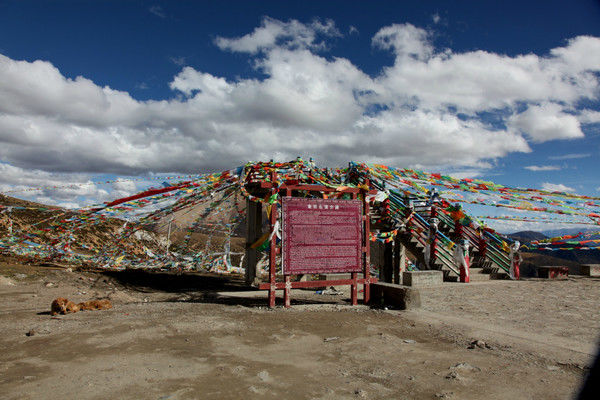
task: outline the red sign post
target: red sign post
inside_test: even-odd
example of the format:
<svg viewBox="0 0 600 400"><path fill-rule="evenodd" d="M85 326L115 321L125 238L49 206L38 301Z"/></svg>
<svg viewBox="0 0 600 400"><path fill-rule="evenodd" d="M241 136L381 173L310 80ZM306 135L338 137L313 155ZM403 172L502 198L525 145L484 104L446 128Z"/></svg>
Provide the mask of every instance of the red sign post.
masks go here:
<svg viewBox="0 0 600 400"><path fill-rule="evenodd" d="M282 198L282 251L283 273L286 275L322 273L349 273L362 271L362 245L363 237L362 204L359 200L316 199L286 197Z"/></svg>
<svg viewBox="0 0 600 400"><path fill-rule="evenodd" d="M370 284L378 280L370 276L369 257L370 252L368 232L370 228L368 195L377 193L364 188L346 187L338 188L315 184L287 183L275 185L271 182L277 182L277 175L272 171L269 182L261 182L261 188L270 189L272 194L284 194L281 203L284 228L282 249L278 247L275 240L271 240L269 255L269 282L259 284L259 289L269 291L269 307L275 307L276 290L284 289L284 307L290 307L290 292L292 288L302 288L343 285L351 285L351 303L357 305L359 283L364 285L364 303L368 304L370 297ZM323 272L350 272L351 278L320 281L291 281L291 276L306 273L321 273ZM284 281L276 281L276 257L280 249L283 251L282 257ZM294 191L321 193L324 198L291 198ZM275 203L270 209L269 218L272 236L276 231L277 208ZM350 194L353 200L342 200L326 199L330 196L340 196L344 194ZM363 278L357 277L362 270ZM363 198L356 200L359 195Z"/></svg>

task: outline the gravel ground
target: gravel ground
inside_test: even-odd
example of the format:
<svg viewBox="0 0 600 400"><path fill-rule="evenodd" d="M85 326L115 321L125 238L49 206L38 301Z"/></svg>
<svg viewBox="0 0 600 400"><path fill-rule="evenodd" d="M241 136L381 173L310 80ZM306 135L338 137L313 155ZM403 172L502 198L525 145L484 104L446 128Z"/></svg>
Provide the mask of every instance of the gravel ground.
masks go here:
<svg viewBox="0 0 600 400"><path fill-rule="evenodd" d="M593 279L573 279L561 282L539 281L473 283L469 285L449 284L422 291L423 309L411 311L380 310L348 306L348 296L318 295L310 291L293 291L294 304L291 309L266 309L266 293L250 292L220 278L159 276L154 278L65 271L0 262L0 397L7 399L109 399L194 399L201 398L234 399L251 397L305 399L379 399L402 398L429 399L570 399L581 383L598 335L600 282ZM108 297L115 307L106 311L82 312L53 318L48 313L51 300L60 296L79 301Z"/></svg>

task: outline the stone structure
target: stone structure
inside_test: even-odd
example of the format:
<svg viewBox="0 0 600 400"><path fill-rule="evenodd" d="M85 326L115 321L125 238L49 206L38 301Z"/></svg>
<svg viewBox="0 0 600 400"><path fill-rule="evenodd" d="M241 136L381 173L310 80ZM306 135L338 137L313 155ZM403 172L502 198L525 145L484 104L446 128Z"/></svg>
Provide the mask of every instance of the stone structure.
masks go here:
<svg viewBox="0 0 600 400"><path fill-rule="evenodd" d="M425 271L407 271L403 272L403 276L402 281L405 286L418 287L426 287L440 285L443 283L443 272L440 270L429 270Z"/></svg>

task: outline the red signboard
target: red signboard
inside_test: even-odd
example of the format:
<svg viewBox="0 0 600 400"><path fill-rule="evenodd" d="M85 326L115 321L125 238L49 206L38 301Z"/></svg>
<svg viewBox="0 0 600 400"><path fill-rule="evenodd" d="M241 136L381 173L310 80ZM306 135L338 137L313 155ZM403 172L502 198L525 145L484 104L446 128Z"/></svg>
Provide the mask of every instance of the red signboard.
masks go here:
<svg viewBox="0 0 600 400"><path fill-rule="evenodd" d="M362 272L362 237L363 233L362 214L362 201L356 200L314 199L287 197L282 197L282 217L283 221L282 230L282 250L283 272L287 275L315 273Z"/></svg>

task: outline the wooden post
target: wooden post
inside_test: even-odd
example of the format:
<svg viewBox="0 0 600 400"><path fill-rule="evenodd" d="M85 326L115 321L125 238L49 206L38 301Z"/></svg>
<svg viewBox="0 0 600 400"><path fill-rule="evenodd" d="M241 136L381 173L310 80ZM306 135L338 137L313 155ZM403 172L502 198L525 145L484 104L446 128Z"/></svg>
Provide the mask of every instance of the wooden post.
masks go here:
<svg viewBox="0 0 600 400"><path fill-rule="evenodd" d="M285 285L284 292L284 307L288 309L291 305L290 293L291 287L290 275L284 272L284 278ZM287 190L286 188L286 197L291 197L292 193L292 190L288 188ZM282 269L283 267L283 259L282 261Z"/></svg>
<svg viewBox="0 0 600 400"><path fill-rule="evenodd" d="M367 197L369 192L370 180L367 178L365 181L365 185L367 186L367 190L363 191L364 211L364 238L365 246L364 269L364 278L365 280L363 293L364 295L363 300L364 304L369 304L370 300L370 280L369 282L370 274L370 241L369 237L370 229L370 205Z"/></svg>
<svg viewBox="0 0 600 400"><path fill-rule="evenodd" d="M275 226L277 219L277 202L271 203L269 220L270 222L270 233L272 237L270 245L269 266L269 280L270 284L269 295L269 307L271 308L275 307L276 293L276 238L276 234L274 234ZM271 195L275 194L277 190L275 186L277 175L275 171L271 171L271 181L274 185Z"/></svg>
<svg viewBox="0 0 600 400"><path fill-rule="evenodd" d="M357 282L358 274L355 272L351 272L351 281L352 279L351 288L351 304L353 305L357 305L358 303L357 298L358 300L358 286ZM352 199L356 199L356 193L352 193ZM367 235L367 244L368 242L368 233ZM366 262L368 262L368 258L367 257Z"/></svg>
<svg viewBox="0 0 600 400"><path fill-rule="evenodd" d="M255 202L248 199L246 202L246 216L247 228L246 251L246 257L247 263L245 271L245 278L246 284L250 286L256 284L257 272L257 264L260 255L258 250L249 247L262 236L262 204L259 202Z"/></svg>

